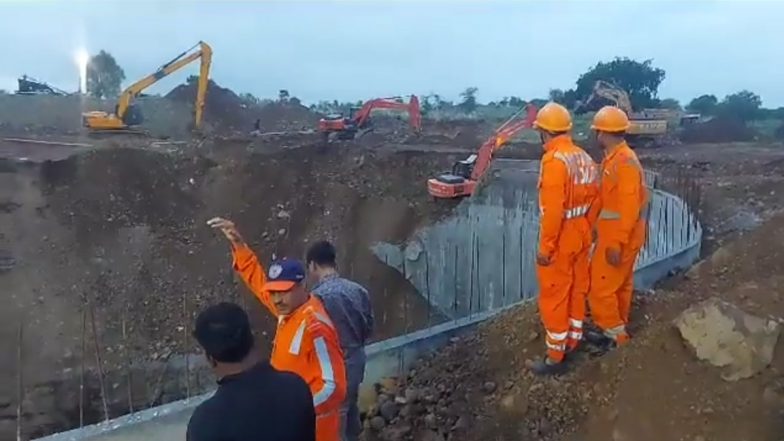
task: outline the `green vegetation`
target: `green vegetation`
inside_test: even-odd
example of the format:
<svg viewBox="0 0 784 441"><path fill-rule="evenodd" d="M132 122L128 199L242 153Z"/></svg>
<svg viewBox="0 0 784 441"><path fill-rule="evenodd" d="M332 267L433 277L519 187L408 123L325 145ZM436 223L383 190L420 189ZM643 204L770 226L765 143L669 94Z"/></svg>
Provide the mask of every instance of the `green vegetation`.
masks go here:
<svg viewBox="0 0 784 441"><path fill-rule="evenodd" d="M90 95L99 98L104 98L115 97L120 94L121 84L125 78L125 74L112 55L102 49L98 54L91 57L87 65L86 80L86 92Z"/></svg>

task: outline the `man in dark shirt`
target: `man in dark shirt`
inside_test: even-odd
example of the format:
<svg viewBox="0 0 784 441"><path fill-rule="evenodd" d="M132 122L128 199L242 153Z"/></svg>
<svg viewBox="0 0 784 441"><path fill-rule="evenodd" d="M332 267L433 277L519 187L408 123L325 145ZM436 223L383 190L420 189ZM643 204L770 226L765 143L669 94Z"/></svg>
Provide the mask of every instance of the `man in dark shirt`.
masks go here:
<svg viewBox="0 0 784 441"><path fill-rule="evenodd" d="M336 249L329 241L321 241L312 245L307 252L306 259L309 272L315 283L312 289L313 294L320 298L330 318L337 329L344 357L347 385L345 404L341 410L342 437L343 441L357 441L361 430L361 424L358 406L358 394L360 385L364 379L366 356L364 348L373 331L374 319L369 296L367 290L359 284L341 277L336 270Z"/></svg>
<svg viewBox="0 0 784 441"><path fill-rule="evenodd" d="M232 303L221 303L205 309L197 318L194 332L194 336L203 348L207 358L218 380L218 388L214 395L196 408L189 422L187 430L187 441L315 441L315 413L311 392L305 381L295 374L276 370L266 361L261 360L253 349L254 341L247 315L241 307Z"/></svg>

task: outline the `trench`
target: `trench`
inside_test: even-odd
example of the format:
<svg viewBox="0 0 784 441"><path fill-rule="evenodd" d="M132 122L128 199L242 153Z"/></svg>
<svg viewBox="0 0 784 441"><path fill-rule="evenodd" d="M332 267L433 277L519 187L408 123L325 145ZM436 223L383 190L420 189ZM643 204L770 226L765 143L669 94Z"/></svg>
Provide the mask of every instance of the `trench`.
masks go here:
<svg viewBox="0 0 784 441"><path fill-rule="evenodd" d="M374 343L367 348L368 364L364 389L372 389L375 382L385 377L403 375L418 357L436 350L456 335L472 331L475 326L499 313L534 298L537 290L534 269L534 253L536 248L538 211L536 201L537 163L529 161L497 160L489 177L476 195L461 202L450 216L418 229L403 243L376 241L370 247L377 260L384 263L415 288L415 295L442 318L421 329ZM674 272L687 268L699 257L702 230L692 211L683 199L655 188L655 179L649 176L651 191L648 240L636 264L635 281L637 288L645 289ZM123 441L181 439L192 408L210 395L208 393L122 417L105 424L99 424L43 438L49 441L82 440L112 440Z"/></svg>

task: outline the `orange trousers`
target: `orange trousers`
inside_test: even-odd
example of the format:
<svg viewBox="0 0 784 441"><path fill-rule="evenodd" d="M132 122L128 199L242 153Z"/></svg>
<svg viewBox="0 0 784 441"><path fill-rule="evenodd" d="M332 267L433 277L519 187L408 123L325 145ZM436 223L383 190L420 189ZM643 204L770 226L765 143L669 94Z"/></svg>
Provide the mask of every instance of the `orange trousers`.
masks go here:
<svg viewBox="0 0 784 441"><path fill-rule="evenodd" d="M323 414L316 414L316 441L341 441L340 431L340 414L338 410L334 410Z"/></svg>
<svg viewBox="0 0 784 441"><path fill-rule="evenodd" d="M602 222L600 219L598 227L598 237L590 267L590 289L588 297L592 320L608 336L615 338L621 335L628 337L626 327L629 322L633 293L633 282L634 266L638 255L645 241L647 225L644 220L639 221L632 231L631 240L625 245L621 247L621 258L619 266L611 266L606 259L606 250L608 246L607 233L603 234ZM611 228L615 225L609 224L604 228Z"/></svg>
<svg viewBox="0 0 784 441"><path fill-rule="evenodd" d="M576 218L564 222L558 241L558 245L548 266L537 265L537 273L539 284L539 293L538 302L541 319L546 332L547 357L554 361L562 361L566 351L576 348L582 338L583 322L586 311L586 296L590 286L589 259L591 240L591 230L586 218Z"/></svg>

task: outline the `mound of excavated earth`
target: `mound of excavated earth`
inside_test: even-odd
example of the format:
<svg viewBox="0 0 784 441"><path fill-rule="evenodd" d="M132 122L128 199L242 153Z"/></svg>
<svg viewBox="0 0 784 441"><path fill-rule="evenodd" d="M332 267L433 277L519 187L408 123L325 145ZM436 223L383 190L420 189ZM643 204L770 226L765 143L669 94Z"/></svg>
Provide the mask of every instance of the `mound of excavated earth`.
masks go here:
<svg viewBox="0 0 784 441"><path fill-rule="evenodd" d="M672 440L705 441L777 441L784 429L784 352L779 341L768 366L746 380L725 381L725 371L697 358L691 344L684 341L672 322L682 311L704 299L715 296L743 313L732 313L727 317L741 317L745 313L755 314L769 328L784 315L784 250L784 215L778 215L754 231L721 248L669 289L636 298L633 322L631 345L594 359L585 353L579 354L570 373L560 378L535 378L526 370L526 361L541 356L544 345L534 305L518 308L481 326L475 334L454 340L448 347L420 361L406 377L377 385L376 403L366 420L366 440L497 440L650 441ZM733 356L746 357L747 351L729 351Z"/></svg>
<svg viewBox="0 0 784 441"><path fill-rule="evenodd" d="M384 152L315 144L258 154L246 145L186 145L177 150L105 147L56 160L38 162L0 159L0 277L6 302L0 314L0 347L7 356L0 359L0 369L8 374L0 384L0 402L13 404L0 407L0 439L10 439L15 432L17 356L19 325L23 325L24 434L34 436L74 427L79 421L79 392L84 362L87 423L103 418L100 380L103 376L109 416L179 398L215 384L204 368L186 377L185 365L204 367L201 356L185 358L184 354L198 352L188 330L196 313L208 303L224 300L240 301L249 309L258 331L260 347L267 352L274 322L238 282L231 271L227 244L204 224L215 215L231 217L265 261L275 255L301 256L309 243L322 238L334 240L340 253L339 270L371 288L377 320L376 340L419 328L438 318L402 276L376 259L368 248L376 241L402 241L417 227L443 215L444 206L431 202L424 185L427 177L446 166L444 156L413 152ZM96 368L96 351L101 359L102 372ZM92 337L93 318L98 339Z"/></svg>

